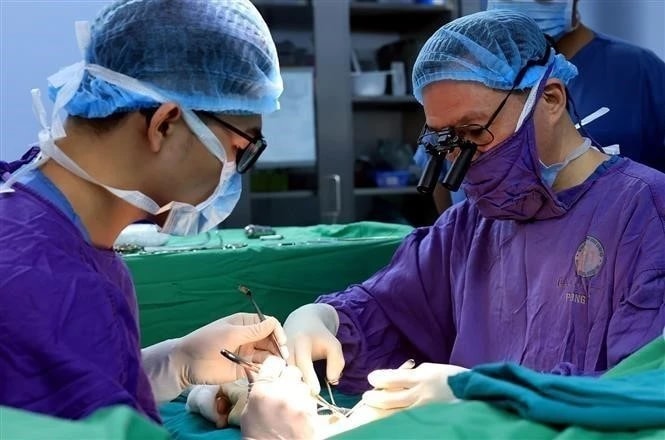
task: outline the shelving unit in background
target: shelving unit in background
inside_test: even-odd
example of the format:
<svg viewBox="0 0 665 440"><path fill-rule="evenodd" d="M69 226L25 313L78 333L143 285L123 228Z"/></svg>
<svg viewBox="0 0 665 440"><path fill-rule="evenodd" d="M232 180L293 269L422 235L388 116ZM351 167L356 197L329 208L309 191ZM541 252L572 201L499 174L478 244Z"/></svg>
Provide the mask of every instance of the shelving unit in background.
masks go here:
<svg viewBox="0 0 665 440"><path fill-rule="evenodd" d="M350 5L351 28L355 31L360 30L378 32L396 32L402 34L420 32L425 28L435 29L441 26L440 19L450 20L451 13L457 11L453 1L449 1L442 5L436 4L400 3L402 2L385 3L351 0Z"/></svg>
<svg viewBox="0 0 665 440"><path fill-rule="evenodd" d="M317 161L314 167L288 170L290 177L296 176L308 184L276 191L267 188L254 192L250 190L250 175L243 176L243 196L234 214L224 223L225 227L243 226L251 222L275 225L302 225L320 223L345 223L372 218L365 207L388 200L386 209L399 204L401 210L420 214L420 218L406 219L413 224L431 223L435 214L430 199L418 194L413 186L396 188L357 187L354 181L354 168L363 136L367 142L373 134L388 133L397 140L413 144L424 119L421 107L411 95L365 97L353 96L352 91L350 63L352 41L357 33L380 35L391 34L399 38L408 37L423 41L438 27L455 16L457 0L448 0L448 5L396 4L343 0L252 0L267 22L276 41L280 41L282 34L304 33L313 40L316 144ZM365 120L364 135L359 133L358 126ZM411 77L408 68L405 76Z"/></svg>
<svg viewBox="0 0 665 440"><path fill-rule="evenodd" d="M317 179L317 168L315 164L310 166L285 166L281 168L266 168L260 165L243 177L243 193L238 206L232 215L224 224L225 227L242 227L250 223L270 224L274 226L315 224L320 222ZM313 3L309 0L252 0L268 25L276 43L293 40L300 45L304 42L310 46L314 36ZM283 72L292 67L285 59L279 59ZM303 182L292 188L293 184L288 180L295 180L294 176ZM277 173L281 177L276 184L271 184L271 180ZM271 148L271 137L267 136L268 148ZM315 131L321 121L315 118Z"/></svg>
<svg viewBox="0 0 665 440"><path fill-rule="evenodd" d="M401 41L402 52L398 59L406 64L407 95L351 96L354 123L353 136L357 156L376 156L375 150L380 140L410 146L413 154L416 141L424 120L422 109L411 93L411 69L419 49L428 37L443 24L457 16L456 8L452 1L442 5L392 3L373 3L354 1L349 4L350 26L353 46L362 45L361 39L380 41L383 34L385 44ZM408 185L403 187L358 187L368 183L366 178L357 182L354 191L355 219L361 219L410 223L415 226L432 224L437 216L431 198L417 193L414 180L418 178L414 175ZM379 68L383 70L389 67L385 62Z"/></svg>

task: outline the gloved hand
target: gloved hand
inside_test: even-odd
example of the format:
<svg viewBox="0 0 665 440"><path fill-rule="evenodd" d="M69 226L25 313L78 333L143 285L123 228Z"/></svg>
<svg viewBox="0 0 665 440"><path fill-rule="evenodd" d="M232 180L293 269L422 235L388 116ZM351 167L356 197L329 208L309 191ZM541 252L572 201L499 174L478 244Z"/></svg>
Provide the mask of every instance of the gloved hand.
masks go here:
<svg viewBox="0 0 665 440"><path fill-rule="evenodd" d="M297 309L291 313L284 324L284 330L288 338L289 364L297 366L302 372L305 383L310 386L313 394L320 394L320 385L313 366L313 361L327 359L327 365L326 376L329 382L334 385L338 382L345 364L341 344L335 337L339 324L339 319L336 311L332 306L325 304L308 304Z"/></svg>
<svg viewBox="0 0 665 440"><path fill-rule="evenodd" d="M363 399L367 405L381 409L390 409L410 407L432 402L441 402L457 400L448 384L447 378L468 370L462 367L446 364L424 363L413 369L376 370L368 375L368 381L375 389L364 393Z"/></svg>
<svg viewBox="0 0 665 440"><path fill-rule="evenodd" d="M254 378L245 408L241 416L240 424L243 439L259 440L266 439L293 439L306 440L315 438L315 425L317 416L316 407L316 402L310 394L309 388L302 380L301 372L296 367L286 367L281 359L270 357L262 366L258 375Z"/></svg>
<svg viewBox="0 0 665 440"><path fill-rule="evenodd" d="M186 387L196 384L220 384L234 381L247 376L244 369L221 356L220 350L224 348L235 353L244 358L256 362L262 362L268 355L281 353L287 358L288 352L285 345L286 335L276 319L270 318L261 322L257 314L238 313L211 323L181 338L165 341L142 350L143 366L150 380L155 398L159 402L171 400L179 395ZM278 348L270 336L273 332L280 346Z"/></svg>

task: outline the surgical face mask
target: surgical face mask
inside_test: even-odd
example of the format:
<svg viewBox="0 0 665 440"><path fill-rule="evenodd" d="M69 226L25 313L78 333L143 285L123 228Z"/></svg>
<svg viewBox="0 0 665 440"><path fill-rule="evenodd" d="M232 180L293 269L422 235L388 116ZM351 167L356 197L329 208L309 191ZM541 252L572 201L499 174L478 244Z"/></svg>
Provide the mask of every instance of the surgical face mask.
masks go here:
<svg viewBox="0 0 665 440"><path fill-rule="evenodd" d="M537 87L533 87L518 121L517 128L513 134L474 161L466 174L462 187L471 204L475 206L483 217L491 219L505 219L521 221L537 220L558 217L566 213L569 207L559 201L549 186L544 183L539 172L539 160L536 149L535 131L533 113L537 100L541 95L546 81L552 68L550 67L546 72Z"/></svg>
<svg viewBox="0 0 665 440"><path fill-rule="evenodd" d="M543 180L549 187L552 187L560 171L572 161L579 157L591 148L591 139L585 139L583 143L569 154L562 162L550 165L546 165L541 161L539 159L540 169L540 173Z"/></svg>
<svg viewBox="0 0 665 440"><path fill-rule="evenodd" d="M530 17L536 22L543 33L552 37L556 41L572 30L573 0L488 0L487 6L487 10L496 9L507 9L522 13Z"/></svg>
<svg viewBox="0 0 665 440"><path fill-rule="evenodd" d="M194 206L183 202L173 201L164 206L160 207L151 199L139 191L133 191L117 189L103 184L88 174L60 150L53 141L40 142L42 158L50 158L54 160L66 169L84 179L103 187L118 197L138 208L155 215L169 211L163 224L160 229L161 232L173 235L186 236L199 234L210 230L226 219L238 202L241 192L241 177L235 170L235 162L224 162L219 181L212 193L206 200Z"/></svg>
<svg viewBox="0 0 665 440"><path fill-rule="evenodd" d="M215 227L228 217L237 204L241 194L241 175L235 171L235 162L225 162L222 170L219 183L212 194L203 202L195 206L180 202L171 202L169 212L161 230L172 235L196 235L210 230Z"/></svg>
<svg viewBox="0 0 665 440"><path fill-rule="evenodd" d="M219 181L212 193L206 200L194 206L185 202L173 201L164 206L160 206L146 195L138 191L117 189L103 184L90 175L71 159L55 144L55 140L67 136L58 113L69 101L79 86L85 71L103 80L130 91L147 96L157 102L167 102L168 100L149 86L135 79L97 65L92 65L80 62L62 70L49 78L49 82L59 90L54 104L50 128L47 123L46 113L38 90L33 90L33 103L42 127L39 135L40 155L31 163L21 168L0 186L0 193L13 191L10 186L23 174L40 166L50 158L63 167L81 178L103 187L116 196L136 207L153 215L157 215L169 211L161 231L173 235L194 235L210 230L227 218L239 200L241 191L241 179L235 168L235 162L227 162L225 151L219 140L205 124L189 109L182 109L183 118L189 127L202 143L223 165ZM79 44L83 49L87 43L80 41L86 34L78 22L77 33L79 37Z"/></svg>

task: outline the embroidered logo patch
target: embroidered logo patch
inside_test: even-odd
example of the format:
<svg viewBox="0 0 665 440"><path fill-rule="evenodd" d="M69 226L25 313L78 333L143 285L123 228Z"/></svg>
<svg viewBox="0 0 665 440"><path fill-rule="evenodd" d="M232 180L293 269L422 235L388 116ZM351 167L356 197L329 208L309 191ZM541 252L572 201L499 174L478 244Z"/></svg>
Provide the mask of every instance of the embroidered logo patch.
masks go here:
<svg viewBox="0 0 665 440"><path fill-rule="evenodd" d="M577 275L584 277L591 277L598 273L604 261L604 250L602 244L595 238L591 236L586 236L585 240L581 243L576 252L575 257L575 264Z"/></svg>

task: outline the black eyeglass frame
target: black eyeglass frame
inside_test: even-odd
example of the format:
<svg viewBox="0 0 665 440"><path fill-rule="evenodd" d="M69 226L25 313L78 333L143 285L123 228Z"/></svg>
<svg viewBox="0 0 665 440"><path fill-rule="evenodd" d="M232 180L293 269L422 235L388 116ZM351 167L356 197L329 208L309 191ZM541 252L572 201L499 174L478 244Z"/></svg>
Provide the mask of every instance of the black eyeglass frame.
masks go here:
<svg viewBox="0 0 665 440"><path fill-rule="evenodd" d="M225 121L214 114L205 111L204 115L214 120L227 129L248 141L247 146L243 149L238 149L236 160L236 169L239 174L243 174L253 167L260 156L267 147L267 143L263 135L252 136L231 124Z"/></svg>

